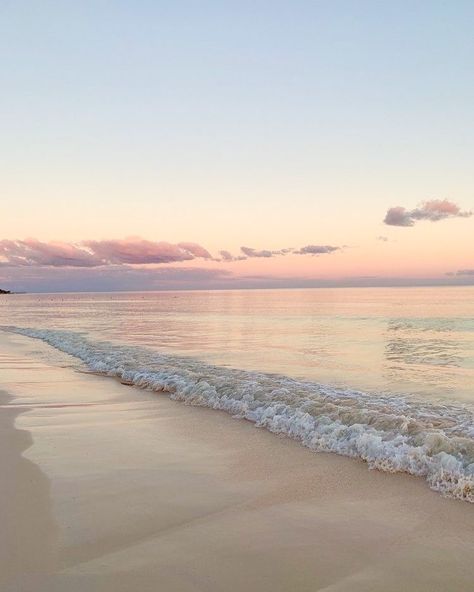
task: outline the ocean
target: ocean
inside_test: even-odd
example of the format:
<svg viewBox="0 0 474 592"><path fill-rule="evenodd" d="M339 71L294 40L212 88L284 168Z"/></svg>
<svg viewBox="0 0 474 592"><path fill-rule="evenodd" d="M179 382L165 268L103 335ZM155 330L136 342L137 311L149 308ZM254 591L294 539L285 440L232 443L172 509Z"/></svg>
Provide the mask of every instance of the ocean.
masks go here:
<svg viewBox="0 0 474 592"><path fill-rule="evenodd" d="M58 362L57 349L69 355L67 364L119 378L125 382L166 394L177 400L223 410L270 430L293 438L315 451L328 451L365 460L370 467L391 472L401 471L424 477L432 488L452 497L474 502L474 287L377 288L286 290L257 290L79 294L12 295L0 297L0 325L5 329L45 341L52 346L51 355Z"/></svg>

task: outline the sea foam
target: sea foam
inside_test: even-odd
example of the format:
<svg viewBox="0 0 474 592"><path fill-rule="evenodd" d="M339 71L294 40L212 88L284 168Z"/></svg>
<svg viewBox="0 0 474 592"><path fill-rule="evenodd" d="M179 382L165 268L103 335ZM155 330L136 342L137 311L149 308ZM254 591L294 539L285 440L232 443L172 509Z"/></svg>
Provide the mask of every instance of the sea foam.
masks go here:
<svg viewBox="0 0 474 592"><path fill-rule="evenodd" d="M149 390L168 393L171 398L187 403L226 411L236 417L246 419L273 432L287 435L315 451L334 452L341 455L363 459L370 468L390 472L404 472L426 478L431 488L452 497L474 503L474 413L460 404L436 404L407 397L380 395L298 380L280 375L253 372L210 365L196 359L164 354L148 348L89 340L83 334L67 331L4 327L10 331L41 340L58 349L79 359L91 370Z"/></svg>

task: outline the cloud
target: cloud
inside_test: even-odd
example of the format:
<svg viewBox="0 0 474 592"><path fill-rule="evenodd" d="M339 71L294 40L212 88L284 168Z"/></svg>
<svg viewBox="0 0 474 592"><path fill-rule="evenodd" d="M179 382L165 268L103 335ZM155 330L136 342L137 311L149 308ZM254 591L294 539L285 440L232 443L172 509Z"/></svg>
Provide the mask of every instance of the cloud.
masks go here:
<svg viewBox="0 0 474 592"><path fill-rule="evenodd" d="M241 250L245 255L246 257L251 258L269 258L275 256L279 256L288 254L293 252L295 250L292 248L285 248L277 250L270 250L264 249L258 250L253 248L242 246Z"/></svg>
<svg viewBox="0 0 474 592"><path fill-rule="evenodd" d="M14 240L0 240L0 267L59 268L108 268L122 265L122 269L132 266L165 265L202 259L210 261L231 262L245 260L251 258L270 258L289 254L308 255L318 255L331 253L342 248L326 245L307 245L298 250L287 248L277 250L259 249L241 246L241 254L235 255L226 250L219 251L219 257L215 258L202 246L193 242L180 242L176 244L162 241L157 242L143 239L139 237L129 237L124 239L98 240L88 240L75 243L68 243L55 241L43 242L36 239Z"/></svg>
<svg viewBox="0 0 474 592"><path fill-rule="evenodd" d="M421 220L426 219L434 222L451 217L468 217L472 216L472 211L461 211L458 205L447 200L432 200L423 203L421 207L416 209L411 212L411 217L416 220Z"/></svg>
<svg viewBox="0 0 474 592"><path fill-rule="evenodd" d="M389 241L388 237L380 235L377 238L378 241L387 242Z"/></svg>
<svg viewBox="0 0 474 592"><path fill-rule="evenodd" d="M93 267L101 265L101 259L97 255L76 245L67 243L57 242L41 242L35 239L27 239L25 240L4 240L0 241L0 257L5 262L13 266L30 266L71 267Z"/></svg>
<svg viewBox="0 0 474 592"><path fill-rule="evenodd" d="M302 255L315 255L328 254L332 253L341 249L342 248L338 247L327 245L308 245L304 247L295 252L295 254Z"/></svg>
<svg viewBox="0 0 474 592"><path fill-rule="evenodd" d="M269 258L276 254L280 254L280 252L272 251L264 249L262 250L257 250L253 248L242 246L241 250L247 257L252 258Z"/></svg>
<svg viewBox="0 0 474 592"><path fill-rule="evenodd" d="M258 249L242 246L241 249L243 256L234 256L229 251L223 250L219 251L221 261L230 262L244 260L250 258L271 258L277 256L282 256L290 254L303 255L315 255L328 254L341 249L341 247L336 247L328 245L308 245L298 250L291 248L285 248L277 250L262 249Z"/></svg>
<svg viewBox="0 0 474 592"><path fill-rule="evenodd" d="M78 244L57 242L42 242L35 239L17 240L0 240L0 261L11 266L79 267L93 267L115 265L161 264L188 261L198 258L211 259L210 253L204 248L196 243L184 242L177 244L173 244L166 242L155 242L133 237L119 240L84 241Z"/></svg>
<svg viewBox="0 0 474 592"><path fill-rule="evenodd" d="M232 255L229 251L225 250L220 250L219 253L220 256L222 261L229 262L245 260L248 258L245 256L236 256Z"/></svg>
<svg viewBox="0 0 474 592"><path fill-rule="evenodd" d="M177 246L182 249L186 251L199 258L212 259L211 254L203 247L198 244L190 242L180 242Z"/></svg>
<svg viewBox="0 0 474 592"><path fill-rule="evenodd" d="M138 238L129 238L117 240L85 241L83 244L91 250L94 254L102 259L105 264L158 264L188 261L204 255L195 255L196 251L202 249L206 257L209 257L209 253L201 247L192 243L181 243L181 245L187 245L187 248L179 245L166 242L156 242Z"/></svg>
<svg viewBox="0 0 474 592"><path fill-rule="evenodd" d="M397 226L403 226L405 227L414 225L414 222L411 218L410 213L405 208L399 206L393 207L388 210L384 219L384 223L388 225Z"/></svg>
<svg viewBox="0 0 474 592"><path fill-rule="evenodd" d="M461 211L458 205L447 200L433 200L424 202L412 211L400 206L393 207L388 210L384 219L384 223L391 226L410 227L420 220L427 220L435 222L448 218L456 217L460 217L464 218L472 216L472 211Z"/></svg>

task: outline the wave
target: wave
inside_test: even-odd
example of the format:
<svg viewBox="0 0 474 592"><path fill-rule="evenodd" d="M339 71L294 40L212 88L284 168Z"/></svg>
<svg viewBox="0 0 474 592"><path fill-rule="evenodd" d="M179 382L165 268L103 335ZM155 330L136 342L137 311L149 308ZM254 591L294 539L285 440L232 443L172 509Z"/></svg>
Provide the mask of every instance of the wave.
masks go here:
<svg viewBox="0 0 474 592"><path fill-rule="evenodd" d="M84 334L68 331L5 327L10 331L40 340L82 361L92 371L117 378L141 388L168 393L171 398L190 404L226 411L236 417L246 419L273 432L287 435L315 451L333 452L341 455L363 459L370 468L390 472L402 472L425 477L431 488L445 495L474 503L474 413L467 408L453 404L436 404L399 396L380 395L298 380L280 375L254 372L210 365L196 359L164 354L148 348L89 340Z"/></svg>

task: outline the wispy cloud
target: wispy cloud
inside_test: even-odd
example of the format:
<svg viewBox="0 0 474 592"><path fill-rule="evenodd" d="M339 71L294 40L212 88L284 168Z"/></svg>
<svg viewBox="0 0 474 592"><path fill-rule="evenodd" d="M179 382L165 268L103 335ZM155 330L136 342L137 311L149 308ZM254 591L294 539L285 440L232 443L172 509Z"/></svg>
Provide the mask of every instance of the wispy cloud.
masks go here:
<svg viewBox="0 0 474 592"><path fill-rule="evenodd" d="M435 222L448 218L456 217L460 217L464 218L472 216L472 211L462 211L458 205L447 200L432 200L424 202L414 209L410 210L400 206L393 207L388 210L384 219L384 223L391 226L410 227L414 225L417 221L424 220Z"/></svg>
<svg viewBox="0 0 474 592"><path fill-rule="evenodd" d="M264 249L260 250L253 248L242 246L241 251L249 258L268 258L279 255L285 255L288 251L287 249L277 250L270 250Z"/></svg>
<svg viewBox="0 0 474 592"><path fill-rule="evenodd" d="M225 262L229 262L246 260L248 258L245 256L235 256L228 251L226 250L220 250L219 252L220 260Z"/></svg>
<svg viewBox="0 0 474 592"><path fill-rule="evenodd" d="M307 245L299 249L289 248L285 248L278 250L259 250L247 247L241 247L241 251L249 258L267 258L291 254L298 255L316 255L329 254L342 249L341 247L328 245Z"/></svg>

